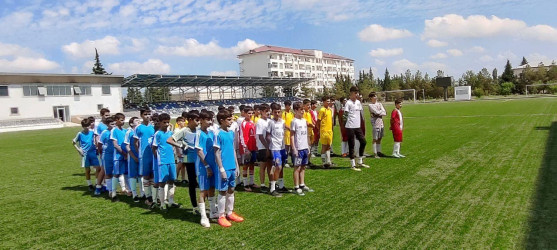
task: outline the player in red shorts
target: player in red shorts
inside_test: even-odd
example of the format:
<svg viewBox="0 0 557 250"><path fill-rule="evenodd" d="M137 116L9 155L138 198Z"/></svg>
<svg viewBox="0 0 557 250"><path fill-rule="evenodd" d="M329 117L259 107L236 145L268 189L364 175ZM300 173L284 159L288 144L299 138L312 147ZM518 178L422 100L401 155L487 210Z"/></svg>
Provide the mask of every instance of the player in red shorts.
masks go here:
<svg viewBox="0 0 557 250"><path fill-rule="evenodd" d="M398 99L395 102L395 108L391 113L390 128L392 131L394 140L393 153L393 157L398 158L404 158L405 156L400 154L400 145L403 139L403 118L402 114L400 110L402 106L402 100Z"/></svg>

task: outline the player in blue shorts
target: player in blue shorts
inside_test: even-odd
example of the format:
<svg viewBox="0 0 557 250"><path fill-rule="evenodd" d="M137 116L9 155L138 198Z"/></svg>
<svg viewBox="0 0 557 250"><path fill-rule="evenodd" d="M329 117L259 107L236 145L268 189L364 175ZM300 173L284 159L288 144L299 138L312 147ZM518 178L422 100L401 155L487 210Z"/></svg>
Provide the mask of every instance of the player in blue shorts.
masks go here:
<svg viewBox="0 0 557 250"><path fill-rule="evenodd" d="M151 150L151 154L152 162L151 160L152 181L152 191L153 203L150 208L154 208L162 204L158 196L161 191L161 186L158 181L158 161L156 153L156 150L153 145L154 141L155 134L159 131L160 127L157 113L154 113L151 118L153 123L155 133L148 139L149 147ZM164 189L164 185L163 186Z"/></svg>
<svg viewBox="0 0 557 250"><path fill-rule="evenodd" d="M234 147L234 131L228 129L233 122L232 115L226 110L221 110L217 115L217 120L220 125L220 129L216 137L214 144L215 154L215 158L219 171L216 175L216 186L219 191L218 200L218 211L219 215L218 224L224 227L230 227L231 225L230 221L240 222L245 220L234 212L234 196L235 180L239 173L238 165ZM225 214L225 206L226 208L226 217Z"/></svg>
<svg viewBox="0 0 557 250"><path fill-rule="evenodd" d="M143 187L146 198L145 203L149 206L153 205L152 189L153 183L152 166L152 162L153 156L149 141L149 138L151 138L155 132L154 126L151 122L151 112L148 108L140 109L140 116L143 122L137 126L134 131L134 144L138 150L139 168L139 175L141 182L140 182Z"/></svg>
<svg viewBox="0 0 557 250"><path fill-rule="evenodd" d="M107 125L107 129L101 133L99 141L99 145L102 149L102 159L104 170L105 175L105 179L109 193L109 197L111 197L113 201L117 201L115 197L112 193L117 191L112 189L112 184L114 161L114 145L110 139L111 130L115 127L116 123L112 117L106 118Z"/></svg>
<svg viewBox="0 0 557 250"><path fill-rule="evenodd" d="M107 118L111 117L110 110L106 108L101 108L100 113L101 121L97 124L94 130L95 134L95 145L98 145L102 132L106 130L108 126L108 124L106 120ZM105 173L102 158L102 150L98 150L98 154L100 157L101 170L98 174L96 173L97 177L98 178L96 179L101 181L102 187L101 192L107 192L108 190L106 186L105 177Z"/></svg>
<svg viewBox="0 0 557 250"><path fill-rule="evenodd" d="M268 147L271 153L272 159L272 163L271 167L269 171L270 187L270 194L275 197L283 197L276 188L276 182L280 174L284 160L287 158L285 147L284 138L285 125L284 120L281 119L281 106L277 103L271 103L271 109L272 119L269 119L266 133L270 135L269 145Z"/></svg>
<svg viewBox="0 0 557 250"><path fill-rule="evenodd" d="M126 150L128 154L128 169L129 183L130 187L133 197L133 202L139 202L140 198L137 194L137 183L139 175L139 154L137 149L133 141L134 131L138 124L139 118L137 117L132 117L129 121L129 126L130 126L126 132L124 143L126 146ZM141 189L141 195L144 199L145 195L142 187Z"/></svg>
<svg viewBox="0 0 557 250"><path fill-rule="evenodd" d="M173 131L168 130L171 118L168 114L163 113L158 117L160 129L155 134L153 142L154 154L156 154L158 162L158 179L155 181L159 183L159 198L161 201L161 210L165 211L169 208L176 208L181 206L173 202L174 200L176 173L176 168L174 151L174 147L180 148L181 146L172 139Z"/></svg>
<svg viewBox="0 0 557 250"><path fill-rule="evenodd" d="M116 194L116 190L119 182L122 192L127 193L126 183L125 181L124 174L126 173L127 165L127 152L125 149L125 145L124 143L126 131L123 127L125 120L125 116L121 113L114 114L114 118L116 125L111 131L110 136L110 140L112 141L114 148L113 159L114 163L113 170L112 189L113 191L112 196L113 200L118 200Z"/></svg>
<svg viewBox="0 0 557 250"><path fill-rule="evenodd" d="M74 146L82 158L82 162L81 166L85 169L85 175L89 191L95 191L95 195L99 195L101 186L98 186L96 190L94 188L91 181L90 172L90 167L92 166L96 169L96 173L100 171L100 165L96 153L96 149L94 141L94 133L91 129L92 125L90 119L82 119L81 123L83 130L77 133L76 137L72 141ZM77 145L79 142L79 146Z"/></svg>
<svg viewBox="0 0 557 250"><path fill-rule="evenodd" d="M293 108L295 115L295 119L293 119L290 126L291 136L291 144L292 160L295 168L293 173L294 179L295 191L297 194L302 196L305 195L304 191L312 192L314 191L305 185L305 169L308 164L309 160L309 145L308 130L307 121L303 117L304 112L301 102L297 102L293 104Z"/></svg>

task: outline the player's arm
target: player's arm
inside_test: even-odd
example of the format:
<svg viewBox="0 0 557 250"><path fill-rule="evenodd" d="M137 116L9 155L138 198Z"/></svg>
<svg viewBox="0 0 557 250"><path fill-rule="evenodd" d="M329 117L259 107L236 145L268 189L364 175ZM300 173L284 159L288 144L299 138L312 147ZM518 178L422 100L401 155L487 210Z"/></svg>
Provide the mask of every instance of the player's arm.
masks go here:
<svg viewBox="0 0 557 250"><path fill-rule="evenodd" d="M384 116L388 115L386 113L386 111L383 105L381 103L380 106L381 106L380 109L379 114L380 116Z"/></svg>
<svg viewBox="0 0 557 250"><path fill-rule="evenodd" d="M111 132L110 136L110 140L111 140L114 146L114 147L117 151L119 153L123 155L125 155L124 151L122 149L118 143L117 139L114 136L114 128Z"/></svg>
<svg viewBox="0 0 557 250"><path fill-rule="evenodd" d="M80 155L81 156L83 157L84 153L83 150L82 150L80 145L77 145L78 143L79 132L74 139L72 141L74 147Z"/></svg>
<svg viewBox="0 0 557 250"><path fill-rule="evenodd" d="M182 151L186 146L185 144L181 145L176 142L173 137L174 136L172 136L168 138L166 142L171 145L175 147L178 157L182 157Z"/></svg>
<svg viewBox="0 0 557 250"><path fill-rule="evenodd" d="M220 174L222 179L226 179L226 172L223 166L222 162L221 151L220 147L214 147L215 151L215 159L219 169Z"/></svg>

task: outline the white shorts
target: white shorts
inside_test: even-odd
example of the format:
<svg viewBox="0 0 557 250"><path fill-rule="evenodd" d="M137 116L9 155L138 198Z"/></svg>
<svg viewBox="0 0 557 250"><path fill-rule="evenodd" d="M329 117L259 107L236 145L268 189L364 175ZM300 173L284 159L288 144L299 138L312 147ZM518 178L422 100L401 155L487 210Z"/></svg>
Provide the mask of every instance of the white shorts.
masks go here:
<svg viewBox="0 0 557 250"><path fill-rule="evenodd" d="M373 133L372 131L373 139L382 139L380 138L384 137L384 128L373 128Z"/></svg>

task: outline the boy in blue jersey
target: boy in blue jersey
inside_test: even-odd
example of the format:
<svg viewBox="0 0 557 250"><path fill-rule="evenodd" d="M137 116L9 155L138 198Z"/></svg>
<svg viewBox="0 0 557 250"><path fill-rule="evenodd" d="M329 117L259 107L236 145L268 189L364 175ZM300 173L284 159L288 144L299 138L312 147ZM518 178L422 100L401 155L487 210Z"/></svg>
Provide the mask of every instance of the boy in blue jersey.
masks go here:
<svg viewBox="0 0 557 250"><path fill-rule="evenodd" d="M125 145L124 143L126 131L123 127L125 120L125 116L121 113L114 114L114 118L116 125L111 131L110 136L110 140L112 141L114 148L113 159L114 163L113 170L112 188L113 192L112 194L113 200L116 196L116 191L118 183L120 184L122 192L127 193L126 184L124 176L126 172L127 166L127 152L125 149Z"/></svg>
<svg viewBox="0 0 557 250"><path fill-rule="evenodd" d="M158 178L159 180L158 171L158 161L157 157L153 143L154 143L154 137L157 132L160 128L160 124L158 118L158 114L154 113L151 117L155 132L148 140L149 147L151 151L151 159L152 157L151 166L152 175L151 180L152 186L152 192L153 204L149 208L153 209L162 204L158 196L161 191L160 189L161 185L159 185Z"/></svg>
<svg viewBox="0 0 557 250"><path fill-rule="evenodd" d="M90 130L92 126L90 119L82 119L81 123L83 130L77 133L76 137L72 141L74 146L82 158L82 166L85 170L85 175L89 191L93 191L94 189L90 177L90 167L92 166L96 168L96 172L99 172L100 166L96 153L96 148L94 142L94 132ZM95 191L95 195L100 195L100 185ZM79 146L77 145L79 142Z"/></svg>
<svg viewBox="0 0 557 250"><path fill-rule="evenodd" d="M139 167L139 171L138 176L140 177L141 183L143 187L146 198L145 203L149 206L153 205L152 189L153 183L152 166L153 160L153 156L149 141L149 138L151 138L155 132L154 126L151 122L151 111L147 108L143 108L145 109L140 109L140 116L143 122L137 126L134 131L134 143L138 151Z"/></svg>
<svg viewBox="0 0 557 250"><path fill-rule="evenodd" d="M217 214L215 197L215 173L217 173L217 166L215 160L214 148L213 148L215 137L213 132L208 129L212 124L213 116L208 111L203 111L199 113L200 127L196 134L195 143L195 147L197 154L195 165L195 169L199 186L200 192L198 203L199 211L201 215L201 225L204 227L211 227L205 211L205 198L207 198L210 204L210 216L212 220L218 218Z"/></svg>
<svg viewBox="0 0 557 250"><path fill-rule="evenodd" d="M230 221L239 222L245 221L244 219L233 211L234 207L234 196L235 180L239 173L238 165L234 147L234 131L229 130L229 128L232 123L232 115L226 110L221 110L217 115L217 120L220 125L220 129L216 137L214 144L215 154L215 158L219 171L216 175L217 176L216 183L217 189L219 190L218 201L218 213L219 215L218 224L224 227L230 227L231 225ZM226 217L225 214L225 207L226 209Z"/></svg>
<svg viewBox="0 0 557 250"><path fill-rule="evenodd" d="M140 198L137 194L137 183L139 175L139 159L138 150L135 146L135 144L131 143L133 141L134 131L138 124L139 118L137 117L132 117L129 121L129 127L126 133L124 141L128 155L128 171L129 183L130 187L133 197L133 202L139 202ZM141 187L141 195L143 199L145 195Z"/></svg>
<svg viewBox="0 0 557 250"><path fill-rule="evenodd" d="M160 129L154 135L153 143L154 155L156 156L158 169L156 182L159 183L159 198L161 202L161 210L166 211L168 207L175 208L180 206L174 202L175 187L174 182L176 179L176 168L174 150L173 146L180 148L180 145L172 140L172 131L168 130L170 123L170 115L163 113L158 117Z"/></svg>
<svg viewBox="0 0 557 250"><path fill-rule="evenodd" d="M114 161L114 145L110 139L111 130L116 126L116 124L113 118L110 117L105 120L107 124L107 129L102 132L100 136L99 142L99 146L102 150L102 159L104 170L105 175L105 179L109 193L109 197L111 197L113 202L117 201L115 196L113 196L113 192L117 191L112 189L112 184Z"/></svg>
<svg viewBox="0 0 557 250"><path fill-rule="evenodd" d="M95 145L98 145L100 139L100 135L101 135L103 131L107 130L108 124L106 120L107 118L111 117L110 110L106 108L101 108L100 113L101 121L97 124L94 131L95 131ZM102 150L98 150L98 154L100 157L101 171L97 176L98 180L101 180L102 187L101 192L105 192L108 191L107 186L106 188L105 173L104 164L102 160Z"/></svg>

